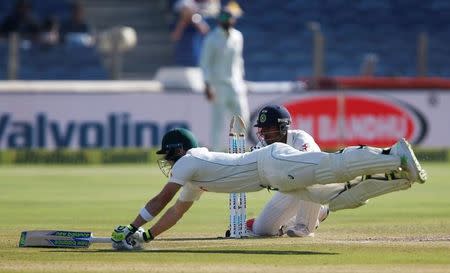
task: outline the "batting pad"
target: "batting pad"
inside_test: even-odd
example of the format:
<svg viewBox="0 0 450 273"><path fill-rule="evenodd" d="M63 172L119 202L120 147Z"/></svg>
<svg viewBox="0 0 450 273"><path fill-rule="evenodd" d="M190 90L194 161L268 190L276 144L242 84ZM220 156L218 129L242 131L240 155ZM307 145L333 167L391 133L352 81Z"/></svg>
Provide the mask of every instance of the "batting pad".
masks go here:
<svg viewBox="0 0 450 273"><path fill-rule="evenodd" d="M256 219L253 225L253 232L260 236L272 236L277 235L279 230L280 226L285 224L291 218L293 218L300 207L300 201L295 195L276 192L274 196L265 206L260 214Z"/></svg>
<svg viewBox="0 0 450 273"><path fill-rule="evenodd" d="M303 200L301 200L300 203L300 208L297 213L296 218L296 224L302 224L308 227L309 232L314 232L315 229L317 224L319 213L321 206L321 204Z"/></svg>
<svg viewBox="0 0 450 273"><path fill-rule="evenodd" d="M356 208L365 204L366 204L368 199L382 195L392 192L401 190L405 190L411 187L411 182L406 179L385 180L373 179L369 179L361 181L357 184L352 186L339 194L329 202L329 210L334 211L345 209Z"/></svg>
<svg viewBox="0 0 450 273"><path fill-rule="evenodd" d="M315 171L315 179L317 184L342 183L351 180L358 176L365 175L370 175L380 173L386 173L393 170L397 170L400 166L400 157L392 155L381 154L382 149L364 146L365 147L349 147L338 153L331 154L327 157L321 160Z"/></svg>

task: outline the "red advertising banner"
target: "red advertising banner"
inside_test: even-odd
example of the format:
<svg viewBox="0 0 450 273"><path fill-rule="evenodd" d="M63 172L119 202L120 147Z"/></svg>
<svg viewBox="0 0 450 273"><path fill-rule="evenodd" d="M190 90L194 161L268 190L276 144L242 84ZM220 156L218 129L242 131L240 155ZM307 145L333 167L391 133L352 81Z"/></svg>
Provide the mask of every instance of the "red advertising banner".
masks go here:
<svg viewBox="0 0 450 273"><path fill-rule="evenodd" d="M411 106L388 97L384 97L352 94L339 96L340 95L327 95L309 96L293 100L283 103L292 115L293 123L293 128L299 128L308 132L315 137L317 143L322 147L332 147L365 144L375 146L388 146L393 144L400 138L404 137L414 142L419 142L424 136L426 125L419 111Z"/></svg>

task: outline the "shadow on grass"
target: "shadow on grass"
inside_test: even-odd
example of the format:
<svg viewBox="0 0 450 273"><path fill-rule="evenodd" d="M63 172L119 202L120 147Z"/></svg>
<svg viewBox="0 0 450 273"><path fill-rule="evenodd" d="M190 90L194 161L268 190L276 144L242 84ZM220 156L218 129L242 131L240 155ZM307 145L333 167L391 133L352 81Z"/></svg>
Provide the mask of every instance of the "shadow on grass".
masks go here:
<svg viewBox="0 0 450 273"><path fill-rule="evenodd" d="M283 250L243 250L239 249L235 250L225 250L223 249L213 250L185 249L150 249L134 251L119 251L111 249L87 250L80 250L63 249L59 250L43 251L46 252L65 252L88 253L119 253L123 254L154 253L179 253L210 254L229 254L252 255L339 255L339 253L329 252L307 251Z"/></svg>
<svg viewBox="0 0 450 273"><path fill-rule="evenodd" d="M159 238L155 240L160 241L174 242L191 241L209 241L228 240L235 240L234 238L224 237L201 237L197 238L193 237L195 238ZM257 237L247 237L239 239L240 240L256 240L260 239L277 238L275 237L269 237L259 236Z"/></svg>
<svg viewBox="0 0 450 273"><path fill-rule="evenodd" d="M157 250L149 250L146 252L163 253L187 253L210 254L240 254L263 255L336 255L339 253L324 252L306 251L284 250L195 250L197 249L189 250L167 249L162 250L161 249Z"/></svg>
<svg viewBox="0 0 450 273"><path fill-rule="evenodd" d="M122 251L111 249L54 249L43 252L65 252L88 253L119 253L123 254L156 253L177 253L210 254L229 254L252 255L338 255L341 253L329 252L310 251L292 250L277 250L233 249L191 249L187 247L183 249L178 248L174 249L163 249L159 248L130 251ZM202 237L200 238L159 238L155 241L177 242L202 241L233 240L235 238L221 237ZM273 238L275 237L246 237L238 240L255 240Z"/></svg>

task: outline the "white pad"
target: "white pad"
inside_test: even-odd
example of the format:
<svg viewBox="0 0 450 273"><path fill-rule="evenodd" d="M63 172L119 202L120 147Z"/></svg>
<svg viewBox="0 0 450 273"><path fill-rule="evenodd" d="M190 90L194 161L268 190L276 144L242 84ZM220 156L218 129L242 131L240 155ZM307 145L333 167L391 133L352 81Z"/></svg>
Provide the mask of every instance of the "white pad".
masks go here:
<svg viewBox="0 0 450 273"><path fill-rule="evenodd" d="M356 184L345 190L339 194L329 202L329 210L334 211L344 209L355 208L360 206L366 204L368 199L392 192L407 189L411 187L411 182L405 179L386 180L374 179L367 179Z"/></svg>
<svg viewBox="0 0 450 273"><path fill-rule="evenodd" d="M400 157L392 155L381 154L382 149L365 146L363 147L351 147L345 148L342 152L331 154L327 157L321 160L315 171L316 184L340 183L349 181L360 175L369 175L379 173L385 173L396 170L400 167Z"/></svg>
<svg viewBox="0 0 450 273"><path fill-rule="evenodd" d="M301 200L300 203L300 208L297 213L296 217L295 224L299 225L303 225L307 227L310 232L314 232L315 229L317 224L320 209L322 205L320 204L308 201Z"/></svg>
<svg viewBox="0 0 450 273"><path fill-rule="evenodd" d="M276 192L269 202L265 206L260 214L255 220L253 227L253 234L260 236L273 236L278 235L278 231L281 225L283 225L291 218L296 214L300 207L300 201L297 196L291 194L287 194L279 192Z"/></svg>

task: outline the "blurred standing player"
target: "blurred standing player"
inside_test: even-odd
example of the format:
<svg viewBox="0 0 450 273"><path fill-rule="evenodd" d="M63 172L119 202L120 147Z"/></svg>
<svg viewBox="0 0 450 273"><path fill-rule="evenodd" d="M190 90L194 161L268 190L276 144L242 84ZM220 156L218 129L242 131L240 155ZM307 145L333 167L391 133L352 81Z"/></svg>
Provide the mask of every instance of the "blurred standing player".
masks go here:
<svg viewBox="0 0 450 273"><path fill-rule="evenodd" d="M205 94L208 101L212 103L212 113L211 136L213 149L217 151L223 148L222 137L222 131L226 114L240 115L247 124L249 120L249 113L247 97L247 90L244 79L243 44L243 36L241 32L234 28L238 16L240 12L234 3L221 10L218 17L218 26L208 34L204 41L200 61L200 66L202 70L205 83Z"/></svg>
<svg viewBox="0 0 450 273"><path fill-rule="evenodd" d="M323 221L328 215L328 207L324 205L295 198L293 195L276 192L271 200L267 203L259 216L255 219L249 219L247 222L247 227L254 235L261 236L265 236L282 235L278 232L287 232L288 236L299 237L314 236L314 231L318 226L319 222ZM267 105L260 110L256 124L253 126L258 128L257 134L259 141L255 148L257 149L271 144L275 142L280 142L285 143L300 151L309 152L319 152L321 151L311 135L301 130L291 130L290 127L292 122L290 113L285 107L277 105ZM284 226L284 230L280 230L280 226Z"/></svg>

